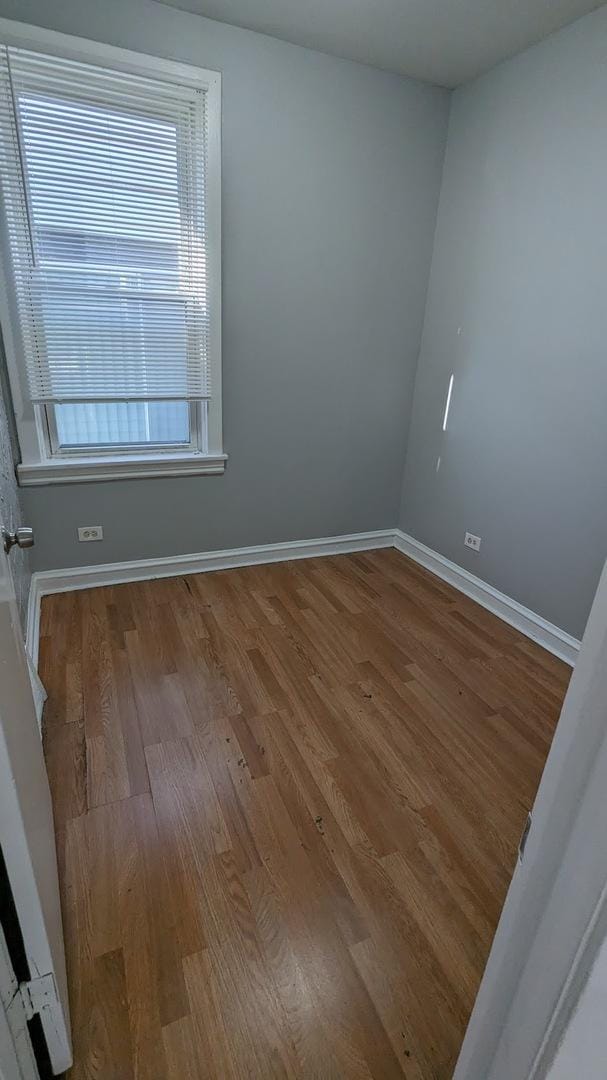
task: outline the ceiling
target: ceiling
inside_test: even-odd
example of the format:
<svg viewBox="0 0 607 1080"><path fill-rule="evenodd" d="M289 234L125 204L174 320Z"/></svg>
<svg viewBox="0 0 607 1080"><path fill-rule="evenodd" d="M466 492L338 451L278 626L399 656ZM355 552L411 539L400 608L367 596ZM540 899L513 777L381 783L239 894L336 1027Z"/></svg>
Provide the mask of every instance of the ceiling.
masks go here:
<svg viewBox="0 0 607 1080"><path fill-rule="evenodd" d="M601 6L597 0L161 0L170 6L257 31L298 44L448 87L464 83L579 17Z"/></svg>

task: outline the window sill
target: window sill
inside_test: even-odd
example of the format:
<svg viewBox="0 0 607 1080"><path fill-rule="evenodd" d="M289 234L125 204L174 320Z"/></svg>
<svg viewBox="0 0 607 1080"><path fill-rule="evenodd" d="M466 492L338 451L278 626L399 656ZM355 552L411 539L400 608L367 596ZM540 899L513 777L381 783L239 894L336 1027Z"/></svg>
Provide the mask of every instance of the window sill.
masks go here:
<svg viewBox="0 0 607 1080"><path fill-rule="evenodd" d="M17 466L17 475L20 486L32 486L117 480L138 478L169 477L210 474L215 475L223 474L227 455L223 454L210 454L190 453L186 454L130 455L115 455L102 457L80 456L51 459L34 463L21 464Z"/></svg>

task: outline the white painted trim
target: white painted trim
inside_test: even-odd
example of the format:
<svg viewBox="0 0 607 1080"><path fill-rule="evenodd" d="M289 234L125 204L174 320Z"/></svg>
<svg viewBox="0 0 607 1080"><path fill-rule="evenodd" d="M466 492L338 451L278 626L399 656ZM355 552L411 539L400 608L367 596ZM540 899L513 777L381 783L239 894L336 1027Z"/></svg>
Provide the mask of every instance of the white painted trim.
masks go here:
<svg viewBox="0 0 607 1080"><path fill-rule="evenodd" d="M3 671L0 681L0 841L13 891L31 974L53 973L60 997L54 1006L44 1007L40 1016L54 1073L63 1073L71 1064L71 1055L64 944L62 935L51 798L31 691L30 675L14 598L9 593L8 601L0 602L0 651L2 655ZM8 563L0 548L4 564L0 579L7 581Z"/></svg>
<svg viewBox="0 0 607 1080"><path fill-rule="evenodd" d="M101 481L135 478L211 474L215 475L224 473L227 454L180 454L154 454L96 457L69 457L42 460L38 462L17 465L17 475L20 486L30 486Z"/></svg>
<svg viewBox="0 0 607 1080"><path fill-rule="evenodd" d="M605 906L607 874L607 808L604 795L607 770L606 704L607 700L607 567L600 581L532 810L532 823L522 860L517 863L452 1080L535 1080L545 1080L550 1057L576 1007L582 987L603 942L607 925ZM579 1078L591 1077L580 1062Z"/></svg>
<svg viewBox="0 0 607 1080"><path fill-rule="evenodd" d="M395 530L394 545L398 550L456 588L507 623L570 665L574 667L581 643L558 627L446 558L400 530Z"/></svg>
<svg viewBox="0 0 607 1080"><path fill-rule="evenodd" d="M36 672L38 668L40 626L41 598L43 594L39 585L40 574L35 573L31 575L26 618L26 633L25 646Z"/></svg>
<svg viewBox="0 0 607 1080"><path fill-rule="evenodd" d="M41 600L44 595L121 583L268 563L392 547L394 534L392 529L325 538L295 541L183 555L36 572L32 574L28 601L26 635L26 647L36 670L38 666Z"/></svg>
<svg viewBox="0 0 607 1080"><path fill-rule="evenodd" d="M35 619L40 597L48 594L156 578L167 577L285 561L384 548L393 546L393 529L325 538L293 541L191 554L37 572L32 575L32 590L38 598L31 601L30 607L32 614L32 637L35 632Z"/></svg>
<svg viewBox="0 0 607 1080"><path fill-rule="evenodd" d="M36 1063L29 1035L25 1010L6 944L5 934L0 926L0 1079L5 1080L41 1080Z"/></svg>
<svg viewBox="0 0 607 1080"><path fill-rule="evenodd" d="M213 474L223 474L226 457L223 453L222 431L222 319L221 170L222 76L220 72L142 52L138 52L0 17L0 43L35 50L79 61L108 66L114 69L206 90L207 147L206 168L207 255L208 295L210 315L209 343L212 395L208 402L207 455L184 455L183 460L166 463L148 455L148 461L137 465L131 455L130 466L119 458L98 457L85 463L52 458L46 426L41 419L42 410L34 407L29 399L22 355L23 343L14 301L14 291L4 270L5 259L0 259L0 316L15 416L23 462L17 469L21 486L147 477Z"/></svg>
<svg viewBox="0 0 607 1080"><path fill-rule="evenodd" d="M55 593L156 578L176 576L253 565L392 547L415 561L569 664L575 665L580 643L562 630L400 530L381 530L326 538L292 541L182 555L35 572L32 576L28 604L26 638L27 649L36 669L38 662L40 603L42 596Z"/></svg>
<svg viewBox="0 0 607 1080"><path fill-rule="evenodd" d="M42 722L43 708L48 695L38 674L41 602L41 594L35 579L37 575L31 575L26 620L26 634L25 647L34 704L39 729L42 734Z"/></svg>

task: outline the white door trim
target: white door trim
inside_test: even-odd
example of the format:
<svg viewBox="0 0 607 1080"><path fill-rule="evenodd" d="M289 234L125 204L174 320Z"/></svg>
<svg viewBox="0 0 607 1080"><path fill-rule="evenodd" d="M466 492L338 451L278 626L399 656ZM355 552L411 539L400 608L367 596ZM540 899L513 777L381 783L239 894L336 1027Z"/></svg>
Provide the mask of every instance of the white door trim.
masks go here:
<svg viewBox="0 0 607 1080"><path fill-rule="evenodd" d="M3 930L0 925L0 1080L39 1080L39 1073L28 1031L26 1013L8 951Z"/></svg>
<svg viewBox="0 0 607 1080"><path fill-rule="evenodd" d="M64 956L52 953L48 934L56 929L44 922L44 914L51 914L57 927L61 928L61 916L59 910L49 910L53 898L47 895L44 911L39 885L29 854L24 848L23 839L28 830L23 818L18 793L18 785L11 769L11 754L4 733L0 727L0 841L15 894L30 970L46 973L52 971L54 965L61 980L61 991L50 1004L39 1011L50 1058L57 1072L65 1071L72 1064L70 1034L66 1025L67 1003L67 986ZM44 817L53 822L49 791L45 788L45 804L31 812L30 818ZM44 853L48 865L43 868L49 875L56 875L56 856L54 850ZM40 884L46 888L46 879Z"/></svg>
<svg viewBox="0 0 607 1080"><path fill-rule="evenodd" d="M51 796L36 724L30 677L8 560L0 547L0 653L2 670L0 674L0 842L19 920L28 967L32 978L52 975L55 996L36 1003L52 1066L57 1074L69 1068L72 1062L67 985Z"/></svg>
<svg viewBox="0 0 607 1080"><path fill-rule="evenodd" d="M469 1080L481 1076L486 1080L544 1080L557 1046L587 978L607 928L607 803L604 796L607 771L607 567L601 578L590 617L533 808L533 821L522 860L515 870L454 1075L454 1080Z"/></svg>

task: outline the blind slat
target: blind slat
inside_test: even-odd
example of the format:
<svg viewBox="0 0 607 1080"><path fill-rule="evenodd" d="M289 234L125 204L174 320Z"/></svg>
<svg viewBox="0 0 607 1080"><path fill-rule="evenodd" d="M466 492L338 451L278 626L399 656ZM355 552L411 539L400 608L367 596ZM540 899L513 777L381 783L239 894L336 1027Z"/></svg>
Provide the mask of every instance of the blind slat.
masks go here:
<svg viewBox="0 0 607 1080"><path fill-rule="evenodd" d="M211 397L205 213L206 97L203 89L0 45L0 173L15 292L31 399L38 402L58 402L201 399Z"/></svg>

